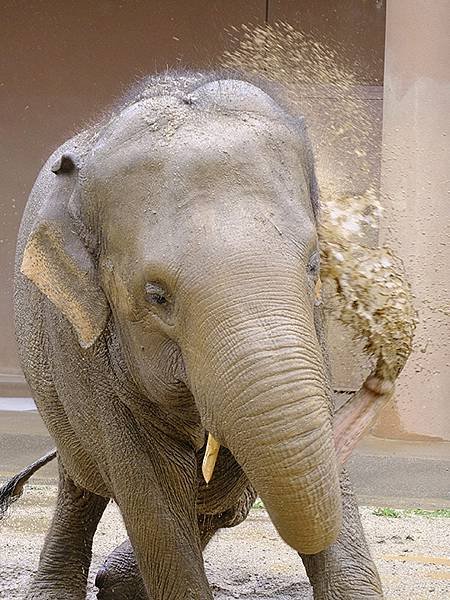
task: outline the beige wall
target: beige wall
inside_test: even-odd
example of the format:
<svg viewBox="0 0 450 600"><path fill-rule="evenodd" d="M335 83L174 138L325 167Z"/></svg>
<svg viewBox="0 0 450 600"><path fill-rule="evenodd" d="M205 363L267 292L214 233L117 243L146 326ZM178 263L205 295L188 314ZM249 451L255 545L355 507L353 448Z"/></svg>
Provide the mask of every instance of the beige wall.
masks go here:
<svg viewBox="0 0 450 600"><path fill-rule="evenodd" d="M450 439L450 124L450 2L446 0L390 0L388 4L385 67L382 178L382 188L385 210L380 236L403 258L415 296L419 319L414 351L400 379L395 402L382 416L374 432L380 435L413 439Z"/></svg>

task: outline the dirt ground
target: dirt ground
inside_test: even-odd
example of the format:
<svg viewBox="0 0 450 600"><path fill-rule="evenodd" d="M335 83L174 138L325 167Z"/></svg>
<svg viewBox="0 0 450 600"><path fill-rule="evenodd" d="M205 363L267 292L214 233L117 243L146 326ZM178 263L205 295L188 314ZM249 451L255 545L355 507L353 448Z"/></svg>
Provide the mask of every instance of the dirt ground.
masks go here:
<svg viewBox="0 0 450 600"><path fill-rule="evenodd" d="M242 598L253 600L266 598L283 600L294 599L312 599L312 593L298 556L279 539L264 510L254 509L245 523L233 529L220 531L207 548L205 558L207 574L216 598L223 600ZM401 514L399 518L373 515L373 508L363 507L361 511L364 527L382 578L387 600L446 600L450 598L450 519ZM7 600L19 600L37 564L39 553L52 512L56 491L55 486L30 485L23 498L10 509L10 514L0 525L0 598ZM90 573L88 600L95 600L94 576L103 559L126 535L116 506L110 503L96 535L92 568Z"/></svg>

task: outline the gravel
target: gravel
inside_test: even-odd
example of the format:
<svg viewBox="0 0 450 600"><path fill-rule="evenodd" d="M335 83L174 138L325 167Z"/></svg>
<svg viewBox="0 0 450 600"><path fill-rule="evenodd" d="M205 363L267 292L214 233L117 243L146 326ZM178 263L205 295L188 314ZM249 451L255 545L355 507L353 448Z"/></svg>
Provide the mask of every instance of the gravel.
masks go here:
<svg viewBox="0 0 450 600"><path fill-rule="evenodd" d="M205 551L205 565L215 598L222 600L243 599L312 599L312 592L300 560L296 554L280 540L263 509L254 509L243 524L233 529L220 531ZM376 516L372 507L360 507L363 524L383 582L386 600L450 600L450 519L445 517L428 517L397 511L398 517ZM29 581L37 566L40 551L53 509L56 492L56 486L28 486L23 498L10 509L10 515L0 523L0 598L7 600L19 600L23 595ZM110 503L100 524L95 538L92 567L90 572L88 600L95 599L94 579L96 571L108 553L125 538L125 530L117 507Z"/></svg>

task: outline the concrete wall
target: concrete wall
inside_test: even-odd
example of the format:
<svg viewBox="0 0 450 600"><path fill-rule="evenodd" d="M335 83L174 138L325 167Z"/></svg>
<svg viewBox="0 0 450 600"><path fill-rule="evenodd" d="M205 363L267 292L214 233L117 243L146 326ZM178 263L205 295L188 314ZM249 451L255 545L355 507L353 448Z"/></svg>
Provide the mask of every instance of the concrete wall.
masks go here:
<svg viewBox="0 0 450 600"><path fill-rule="evenodd" d="M387 10L383 136L382 188L385 211L381 226L381 239L392 247L403 258L412 287L419 315L414 351L398 383L396 400L382 415L374 431L378 435L397 438L450 441L450 117L450 34L450 1L443 0L389 0Z"/></svg>

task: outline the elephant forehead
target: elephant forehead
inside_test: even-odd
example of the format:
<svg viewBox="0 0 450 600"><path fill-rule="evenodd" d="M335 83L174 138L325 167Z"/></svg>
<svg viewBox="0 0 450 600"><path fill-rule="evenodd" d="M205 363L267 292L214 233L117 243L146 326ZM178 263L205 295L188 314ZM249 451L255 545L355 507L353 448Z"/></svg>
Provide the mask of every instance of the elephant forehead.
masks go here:
<svg viewBox="0 0 450 600"><path fill-rule="evenodd" d="M281 117L245 111L197 108L187 105L178 113L180 99L163 97L150 99L129 107L122 114L115 128L99 143L91 155L86 186L88 190L87 199L94 193L104 217L120 225L134 228L137 221L144 223L179 219L181 209L208 204L212 211L224 203L238 211L239 205L258 204L259 208L275 203L282 210L283 199L296 202L297 209L303 204L309 214L309 196L307 170L303 140L300 133L285 122ZM169 107L177 119L169 119L162 125L149 116ZM265 99L267 111L269 101Z"/></svg>
<svg viewBox="0 0 450 600"><path fill-rule="evenodd" d="M237 161L242 162L242 158L261 161L276 157L281 161L285 152L293 149L297 151L301 149L300 139L293 134L283 121L276 119L270 119L257 114L242 112L226 112L226 113L205 115L201 121L192 120L184 125L174 138L168 155L177 155L177 160L184 159L183 163L188 164L198 156L204 159L213 159L220 154L226 158L232 157Z"/></svg>
<svg viewBox="0 0 450 600"><path fill-rule="evenodd" d="M226 173L238 178L249 172L262 176L265 170L293 170L306 173L304 142L299 134L280 119L270 119L257 114L241 112L223 113L201 111L197 113L183 114L160 127L144 125L133 110L128 125L121 124L121 130L97 145L90 157L86 172L92 180L111 181L133 173L143 181L146 173L157 171L164 177L188 179L190 175L197 174L204 178L203 183L211 186L217 178Z"/></svg>
<svg viewBox="0 0 450 600"><path fill-rule="evenodd" d="M285 119L287 116L269 95L256 86L248 82L230 79L213 81L199 87L187 95L178 96L168 95L158 95L140 100L124 107L118 115L114 116L104 128L97 146L101 148L108 148L119 144L130 136L145 131L163 133L166 137L172 133L189 118L194 118L198 123L199 115L203 113L208 115L228 112L237 116L241 113L248 113L268 118Z"/></svg>

